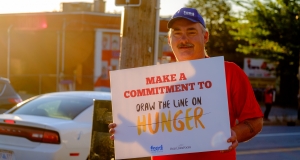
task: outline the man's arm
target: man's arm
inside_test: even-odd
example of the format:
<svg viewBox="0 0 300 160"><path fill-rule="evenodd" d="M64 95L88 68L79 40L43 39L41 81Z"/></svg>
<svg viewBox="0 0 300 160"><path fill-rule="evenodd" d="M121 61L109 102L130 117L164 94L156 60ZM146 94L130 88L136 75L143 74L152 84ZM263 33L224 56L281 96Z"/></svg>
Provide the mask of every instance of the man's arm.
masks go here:
<svg viewBox="0 0 300 160"><path fill-rule="evenodd" d="M237 141L240 142L244 142L250 140L252 138L262 130L263 124L263 118L254 118L250 119L247 119L241 122L232 128L232 130L236 133Z"/></svg>

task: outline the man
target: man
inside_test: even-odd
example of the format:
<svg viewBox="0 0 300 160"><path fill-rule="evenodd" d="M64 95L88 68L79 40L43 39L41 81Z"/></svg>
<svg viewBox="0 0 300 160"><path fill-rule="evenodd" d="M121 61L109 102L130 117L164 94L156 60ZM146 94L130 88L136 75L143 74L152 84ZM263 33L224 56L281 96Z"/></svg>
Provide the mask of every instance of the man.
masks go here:
<svg viewBox="0 0 300 160"><path fill-rule="evenodd" d="M252 88L246 75L235 63L225 62L226 83L227 89L228 103L230 118L231 132L231 136L227 141L228 143L232 143L227 150L223 151L201 152L195 153L158 156L152 157L153 160L178 160L189 159L193 160L198 159L204 160L208 159L216 160L214 159L232 160L236 159L236 154L235 149L238 145L239 142L243 142L249 140L261 131L263 123L263 115L254 95ZM172 49L177 61L186 61L204 58L208 58L205 49L205 45L209 39L209 34L207 30L203 19L196 9L190 8L180 8L172 17L168 24L169 31L168 38L168 42ZM113 129L117 126L114 122L109 125L111 135L116 131ZM114 139L113 134L110 139ZM239 124L235 124L238 120ZM198 137L190 137L194 139Z"/></svg>
<svg viewBox="0 0 300 160"><path fill-rule="evenodd" d="M272 85L267 85L265 90L264 93L264 99L266 110L265 108L264 115L264 120L266 121L270 121L269 118L269 114L271 110L272 106L275 101L275 90Z"/></svg>

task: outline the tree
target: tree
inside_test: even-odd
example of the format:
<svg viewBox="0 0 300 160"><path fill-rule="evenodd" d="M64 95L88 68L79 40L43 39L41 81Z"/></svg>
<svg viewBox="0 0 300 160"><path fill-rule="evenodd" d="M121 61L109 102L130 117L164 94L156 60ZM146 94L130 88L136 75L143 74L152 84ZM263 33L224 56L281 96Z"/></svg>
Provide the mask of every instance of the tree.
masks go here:
<svg viewBox="0 0 300 160"><path fill-rule="evenodd" d="M210 34L210 38L208 43L206 46L207 51L210 56L216 56L225 55L226 60L226 55L232 54L231 55L238 53L234 50L236 49L238 44L236 39L234 40L232 35L230 35L229 31L233 28L225 23L226 22L233 21L234 19L235 18L230 15L231 8L229 3L224 0L190 0L186 6L189 7L196 8L203 17L204 18L206 23L206 27L208 28Z"/></svg>
<svg viewBox="0 0 300 160"><path fill-rule="evenodd" d="M247 42L238 46L237 51L247 54L251 53L279 61L278 70L278 75L280 78L280 99L281 105L288 106L297 106L298 102L297 98L299 87L299 81L297 77L299 64L300 45L299 41L300 33L300 0L266 0L262 1L256 0L250 0L249 2L232 0L247 8L247 10L238 23L232 25L237 28L237 32L231 32L231 34L235 36L235 39L241 39Z"/></svg>

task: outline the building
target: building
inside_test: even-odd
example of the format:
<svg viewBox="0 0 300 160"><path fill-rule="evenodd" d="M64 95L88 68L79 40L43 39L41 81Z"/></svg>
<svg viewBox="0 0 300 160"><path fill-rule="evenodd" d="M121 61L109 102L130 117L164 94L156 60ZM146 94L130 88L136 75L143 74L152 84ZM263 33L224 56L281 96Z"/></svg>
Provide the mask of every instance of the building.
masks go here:
<svg viewBox="0 0 300 160"><path fill-rule="evenodd" d="M121 18L121 14L113 14L103 13L104 7L98 7L104 4L101 0L96 3L91 4L83 3L62 4L62 12L25 13L9 14L0 14L0 76L9 78L17 91L23 91L34 94L38 94L62 90L93 90L102 85L107 86L109 82L107 78L109 70L116 69L119 53L119 47L120 43L119 39ZM160 59L164 53L167 55L170 51L164 38L167 34L167 20L161 18L160 25L160 33L162 37L160 44ZM169 61L170 57L164 57L161 59ZM97 69L97 63L103 61L104 63L99 64ZM99 81L101 75L103 79Z"/></svg>

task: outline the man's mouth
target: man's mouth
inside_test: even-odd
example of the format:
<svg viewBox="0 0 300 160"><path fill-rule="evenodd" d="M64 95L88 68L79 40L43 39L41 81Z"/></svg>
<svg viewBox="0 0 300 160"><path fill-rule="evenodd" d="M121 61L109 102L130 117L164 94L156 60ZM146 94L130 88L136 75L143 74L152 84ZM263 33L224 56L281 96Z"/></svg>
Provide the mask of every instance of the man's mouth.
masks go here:
<svg viewBox="0 0 300 160"><path fill-rule="evenodd" d="M194 45L189 43L187 44L179 44L177 47L180 49L190 48L194 47Z"/></svg>

